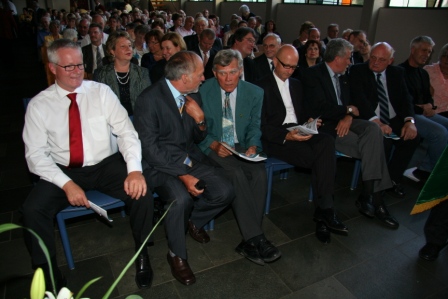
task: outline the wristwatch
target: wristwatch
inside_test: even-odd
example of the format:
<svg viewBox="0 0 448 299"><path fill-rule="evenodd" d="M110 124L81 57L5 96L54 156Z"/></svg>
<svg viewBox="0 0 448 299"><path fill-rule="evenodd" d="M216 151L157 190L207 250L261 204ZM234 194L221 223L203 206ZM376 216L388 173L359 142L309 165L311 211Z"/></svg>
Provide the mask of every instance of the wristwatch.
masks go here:
<svg viewBox="0 0 448 299"><path fill-rule="evenodd" d="M353 113L353 109L351 107L347 106L347 114L351 114L350 115Z"/></svg>
<svg viewBox="0 0 448 299"><path fill-rule="evenodd" d="M410 122L410 123L415 124L415 120L412 118L410 118L406 120L405 119L405 123Z"/></svg>
<svg viewBox="0 0 448 299"><path fill-rule="evenodd" d="M205 126L206 124L206 123L205 119L197 123L198 126Z"/></svg>

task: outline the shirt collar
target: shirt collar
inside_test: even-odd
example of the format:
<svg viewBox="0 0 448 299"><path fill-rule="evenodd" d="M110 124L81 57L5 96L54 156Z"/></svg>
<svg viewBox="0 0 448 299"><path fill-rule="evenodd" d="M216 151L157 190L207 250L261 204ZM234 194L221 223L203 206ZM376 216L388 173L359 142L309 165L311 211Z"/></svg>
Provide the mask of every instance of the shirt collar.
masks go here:
<svg viewBox="0 0 448 299"><path fill-rule="evenodd" d="M66 97L69 94L73 93L82 94L86 93L84 88L83 84L77 88L72 92L70 92L64 89L57 84L57 81L55 81L55 85L56 91L59 97L62 98Z"/></svg>
<svg viewBox="0 0 448 299"><path fill-rule="evenodd" d="M329 65L325 62L325 64L329 73L331 78L333 78L336 73L331 69ZM337 74L339 78L340 75L341 74Z"/></svg>
<svg viewBox="0 0 448 299"><path fill-rule="evenodd" d="M289 79L288 79L285 81L281 80L275 73L274 71L273 73L274 77L277 83L277 86L282 86L284 85L289 88Z"/></svg>
<svg viewBox="0 0 448 299"><path fill-rule="evenodd" d="M168 79L165 78L165 79L170 90L174 98L177 99L181 94L171 83Z"/></svg>

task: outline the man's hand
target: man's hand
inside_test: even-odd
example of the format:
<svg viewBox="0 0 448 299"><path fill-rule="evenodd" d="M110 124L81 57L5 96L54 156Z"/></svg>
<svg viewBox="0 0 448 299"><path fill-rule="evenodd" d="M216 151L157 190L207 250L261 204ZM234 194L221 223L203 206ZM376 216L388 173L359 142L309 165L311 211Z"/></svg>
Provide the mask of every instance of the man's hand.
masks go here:
<svg viewBox="0 0 448 299"><path fill-rule="evenodd" d="M75 183L71 180L65 184L62 188L66 194L67 198L69 202L72 206L84 206L90 209L90 205L87 198L86 199L85 193L82 188L81 188Z"/></svg>
<svg viewBox="0 0 448 299"><path fill-rule="evenodd" d="M185 108L185 112L189 115L198 123L204 120L204 113L195 100L193 100L190 96L186 96Z"/></svg>
<svg viewBox="0 0 448 299"><path fill-rule="evenodd" d="M144 177L140 171L134 171L129 173L124 183L124 189L127 195L134 199L138 200L140 197L146 195L147 189L146 181Z"/></svg>
<svg viewBox="0 0 448 299"><path fill-rule="evenodd" d="M384 136L385 135L390 135L392 132L392 130L390 126L381 122L379 119L373 119L375 120L371 120L376 123L377 123L381 130Z"/></svg>
<svg viewBox="0 0 448 299"><path fill-rule="evenodd" d="M318 119L316 124L317 128L321 128L320 127L322 124L322 119ZM313 118L309 118L307 122L310 123L314 121L314 120Z"/></svg>
<svg viewBox="0 0 448 299"><path fill-rule="evenodd" d="M403 127L401 131L401 135L400 137L404 139L402 140L410 140L414 139L417 135L417 131L416 127L413 123L409 122L406 122Z"/></svg>
<svg viewBox="0 0 448 299"><path fill-rule="evenodd" d="M250 146L245 153L246 157L247 156L255 155L256 153L257 147L255 146Z"/></svg>
<svg viewBox="0 0 448 299"><path fill-rule="evenodd" d="M219 142L217 141L213 141L210 145L209 147L214 151L216 152L218 156L223 158L229 156L233 154Z"/></svg>
<svg viewBox="0 0 448 299"><path fill-rule="evenodd" d="M350 127L352 123L352 116L348 115L347 114L344 118L339 121L337 127L334 129L337 131L337 135L340 137L343 137L347 135L349 131Z"/></svg>
<svg viewBox="0 0 448 299"><path fill-rule="evenodd" d="M288 132L289 133L285 136L285 140L292 141L304 141L308 140L313 136L311 135L301 135L297 133L299 132L296 128L295 130Z"/></svg>
<svg viewBox="0 0 448 299"><path fill-rule="evenodd" d="M433 108L432 104L428 103L420 105L416 105L423 109L423 115L427 117L431 117L431 116L435 115L435 110L433 110Z"/></svg>
<svg viewBox="0 0 448 299"><path fill-rule="evenodd" d="M196 197L203 193L205 191L203 190L199 190L195 188L195 186L199 180L195 177L187 174L188 175L185 175L179 176L179 178L183 183L190 194Z"/></svg>

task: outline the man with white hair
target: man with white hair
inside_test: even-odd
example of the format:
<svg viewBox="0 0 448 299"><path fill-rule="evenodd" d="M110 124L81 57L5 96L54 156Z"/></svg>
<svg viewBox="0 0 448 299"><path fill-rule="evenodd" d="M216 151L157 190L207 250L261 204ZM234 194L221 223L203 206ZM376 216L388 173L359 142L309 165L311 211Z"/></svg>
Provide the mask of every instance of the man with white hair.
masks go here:
<svg viewBox="0 0 448 299"><path fill-rule="evenodd" d="M204 29L208 28L208 24L209 24L208 20L204 17L197 17L195 21L194 29L196 33L195 35L185 36L184 39L185 42L188 50L193 51L198 47L199 41L198 37ZM220 39L216 37L212 48L218 51L222 49L222 44Z"/></svg>

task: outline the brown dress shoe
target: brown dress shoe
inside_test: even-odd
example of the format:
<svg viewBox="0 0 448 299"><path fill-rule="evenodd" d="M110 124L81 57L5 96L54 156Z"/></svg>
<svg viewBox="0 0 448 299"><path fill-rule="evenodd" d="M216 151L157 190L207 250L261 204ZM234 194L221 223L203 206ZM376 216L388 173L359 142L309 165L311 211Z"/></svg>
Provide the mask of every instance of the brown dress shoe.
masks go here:
<svg viewBox="0 0 448 299"><path fill-rule="evenodd" d="M188 286L189 285L193 284L197 281L196 280L195 276L190 267L187 261L177 256L171 257L170 253L167 254L167 259L171 269L172 275L181 283Z"/></svg>
<svg viewBox="0 0 448 299"><path fill-rule="evenodd" d="M194 225L191 221L189 221L188 226L189 226L188 230L191 237L198 242L204 244L209 242L210 241L210 237L209 236L203 228L199 228Z"/></svg>

